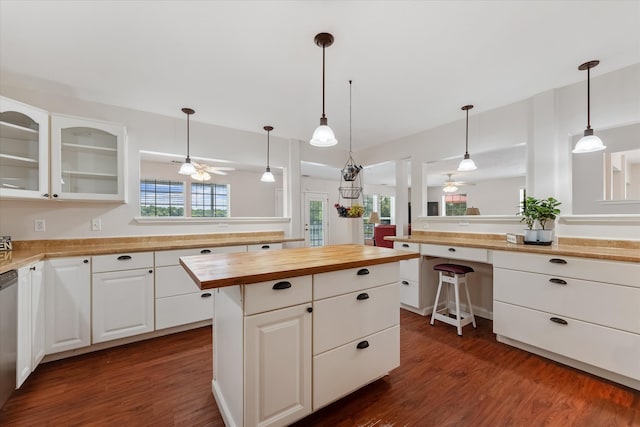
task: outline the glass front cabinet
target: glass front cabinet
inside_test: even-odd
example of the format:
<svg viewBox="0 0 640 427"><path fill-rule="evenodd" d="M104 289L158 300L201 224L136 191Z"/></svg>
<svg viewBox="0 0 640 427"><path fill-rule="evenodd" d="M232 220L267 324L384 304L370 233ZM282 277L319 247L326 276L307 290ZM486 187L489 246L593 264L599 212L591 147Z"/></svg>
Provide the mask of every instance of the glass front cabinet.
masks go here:
<svg viewBox="0 0 640 427"><path fill-rule="evenodd" d="M49 119L46 111L0 96L0 197L7 198L49 198Z"/></svg>

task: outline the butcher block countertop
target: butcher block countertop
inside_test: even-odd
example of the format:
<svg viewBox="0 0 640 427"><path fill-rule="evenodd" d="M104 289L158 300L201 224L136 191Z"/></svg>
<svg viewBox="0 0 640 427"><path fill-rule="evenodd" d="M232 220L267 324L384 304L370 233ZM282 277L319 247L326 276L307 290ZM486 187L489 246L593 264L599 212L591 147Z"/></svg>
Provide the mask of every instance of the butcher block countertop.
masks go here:
<svg viewBox="0 0 640 427"><path fill-rule="evenodd" d="M285 237L282 231L262 231L254 232L214 233L209 234L122 237L81 239L58 239L31 241L13 241L13 251L5 252L0 252L0 273L19 268L47 258L100 255L127 252L139 252L182 249L232 246L237 245L264 244L304 241L304 238L293 238Z"/></svg>
<svg viewBox="0 0 640 427"><path fill-rule="evenodd" d="M387 263L421 257L419 253L401 250L353 244L307 248L290 248L281 250L247 253L212 254L181 257L180 262L196 283L203 289L207 289L255 283L272 280L278 280L286 278Z"/></svg>
<svg viewBox="0 0 640 427"><path fill-rule="evenodd" d="M550 246L544 246L508 243L504 234L461 233L447 232L431 232L416 230L409 236L386 236L384 240L423 244L448 245L506 251L532 253L554 256L570 256L615 261L640 262L640 241L628 240L613 240L578 238L567 238L559 237L557 243Z"/></svg>

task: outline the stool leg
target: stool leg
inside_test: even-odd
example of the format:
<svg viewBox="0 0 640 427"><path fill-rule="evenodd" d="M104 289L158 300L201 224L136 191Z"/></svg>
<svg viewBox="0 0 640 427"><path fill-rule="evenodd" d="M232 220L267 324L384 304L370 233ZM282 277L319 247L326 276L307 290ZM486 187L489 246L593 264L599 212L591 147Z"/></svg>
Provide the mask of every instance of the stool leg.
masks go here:
<svg viewBox="0 0 640 427"><path fill-rule="evenodd" d="M456 316L456 320L457 332L459 336L462 336L462 331L461 320L460 309L459 288L458 278L456 276L456 282L454 285L455 296Z"/></svg>
<svg viewBox="0 0 640 427"><path fill-rule="evenodd" d="M442 272L440 272L439 275L439 282L432 313L431 319L430 322L431 325L434 325L435 317L436 312L442 287L443 282L442 281Z"/></svg>
<svg viewBox="0 0 640 427"><path fill-rule="evenodd" d="M470 315L471 315L473 327L476 328L476 323L475 318L472 307L469 293L468 288L467 282L465 279L465 289L466 293L467 301L468 306Z"/></svg>

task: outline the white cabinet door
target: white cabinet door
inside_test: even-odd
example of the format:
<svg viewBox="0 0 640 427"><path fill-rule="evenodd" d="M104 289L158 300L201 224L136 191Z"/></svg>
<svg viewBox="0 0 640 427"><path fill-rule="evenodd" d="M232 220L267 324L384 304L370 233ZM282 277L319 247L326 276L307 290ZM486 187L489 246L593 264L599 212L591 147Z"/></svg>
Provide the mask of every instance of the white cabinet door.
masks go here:
<svg viewBox="0 0 640 427"><path fill-rule="evenodd" d="M74 257L70 258L55 258L45 261L45 280L47 284L45 291L46 353L50 354L91 345L90 329L90 319L91 301L90 297L91 287L90 264L88 257Z"/></svg>
<svg viewBox="0 0 640 427"><path fill-rule="evenodd" d="M126 142L126 132L123 125L61 115L51 115L51 194L54 199L87 200L126 201L126 186L127 176L125 168Z"/></svg>
<svg viewBox="0 0 640 427"><path fill-rule="evenodd" d="M150 268L140 269L98 273L93 275L92 296L93 343L97 343L139 334L154 331L154 270Z"/></svg>
<svg viewBox="0 0 640 427"><path fill-rule="evenodd" d="M31 335L32 339L31 360L31 366L32 372L38 366L45 354L45 298L44 294L45 290L44 277L44 262L41 261L32 266L30 270L31 276Z"/></svg>
<svg viewBox="0 0 640 427"><path fill-rule="evenodd" d="M19 388L31 373L31 280L30 267L23 267L18 270L18 292L17 311L18 315L17 322L17 348L16 371L16 388Z"/></svg>
<svg viewBox="0 0 640 427"><path fill-rule="evenodd" d="M0 96L0 198L47 198L49 185L49 117L46 111Z"/></svg>
<svg viewBox="0 0 640 427"><path fill-rule="evenodd" d="M245 317L245 373L244 377L245 399L245 408L244 425L281 426L287 425L311 413L311 334L312 314L307 310L312 304L303 304L296 306Z"/></svg>

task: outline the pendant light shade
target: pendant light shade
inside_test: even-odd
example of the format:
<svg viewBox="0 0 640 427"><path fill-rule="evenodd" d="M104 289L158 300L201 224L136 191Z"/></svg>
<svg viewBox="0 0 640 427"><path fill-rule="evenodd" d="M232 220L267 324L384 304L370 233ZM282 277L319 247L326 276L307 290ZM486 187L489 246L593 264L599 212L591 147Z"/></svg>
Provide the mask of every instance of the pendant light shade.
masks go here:
<svg viewBox="0 0 640 427"><path fill-rule="evenodd" d="M460 163L458 167L457 171L463 172L468 171L472 171L478 169L474 162L470 157L468 150L468 118L469 110L473 108L473 105L466 105L460 108L466 112L466 137L465 154L463 159ZM452 192L457 190L457 188L450 191Z"/></svg>
<svg viewBox="0 0 640 427"><path fill-rule="evenodd" d="M458 190L458 187L452 184L446 184L448 185L444 186L442 191L446 193L452 193Z"/></svg>
<svg viewBox="0 0 640 427"><path fill-rule="evenodd" d="M196 169L192 163L189 154L189 116L195 113L194 109L188 108L182 108L182 110L187 116L187 156L184 163L180 166L179 174L186 175L193 175L197 173Z"/></svg>
<svg viewBox="0 0 640 427"><path fill-rule="evenodd" d="M584 136L578 141L572 152L577 154L594 152L603 150L607 147L603 143L600 138L595 135L593 130L590 125L590 69L593 68L599 64L599 60L593 60L580 65L578 69L582 71L587 69L587 126L584 132Z"/></svg>
<svg viewBox="0 0 640 427"><path fill-rule="evenodd" d="M315 36L314 40L317 46L322 47L323 54L322 59L323 66L322 73L322 115L320 121L320 125L316 128L310 141L311 145L319 147L328 147L338 144L334 134L334 133L327 123L327 119L325 115L325 48L330 46L333 44L334 38L330 33L320 33Z"/></svg>
<svg viewBox="0 0 640 427"><path fill-rule="evenodd" d="M268 125L263 127L264 130L267 131L267 165L265 171L262 175L261 180L263 182L275 182L275 178L270 169L269 162L270 141L269 135L270 133L274 128Z"/></svg>

